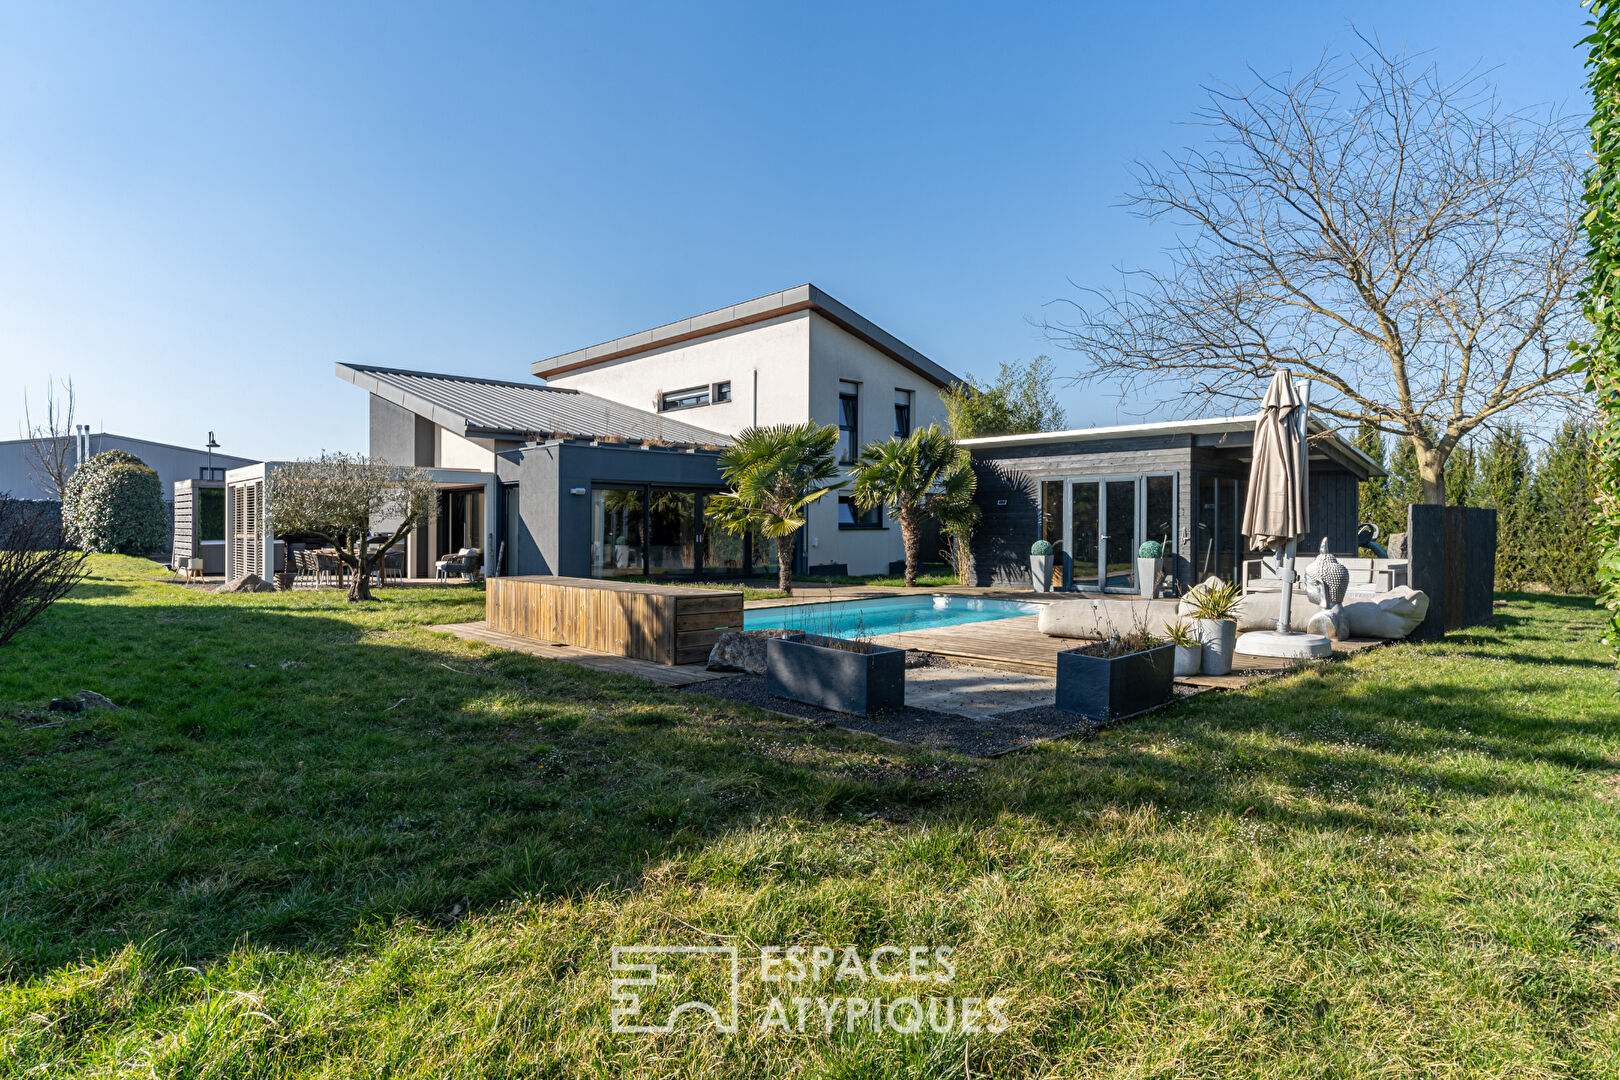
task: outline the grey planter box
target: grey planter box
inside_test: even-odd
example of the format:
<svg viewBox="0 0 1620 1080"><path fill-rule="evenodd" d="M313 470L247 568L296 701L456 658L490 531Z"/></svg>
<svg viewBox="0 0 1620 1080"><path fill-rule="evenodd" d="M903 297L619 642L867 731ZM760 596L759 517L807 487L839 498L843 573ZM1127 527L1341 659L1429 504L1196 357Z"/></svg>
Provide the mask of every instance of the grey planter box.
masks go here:
<svg viewBox="0 0 1620 1080"><path fill-rule="evenodd" d="M1167 644L1112 659L1084 655L1076 651L1059 652L1057 659L1056 707L1094 719L1112 720L1142 712L1170 702L1174 695L1174 645Z"/></svg>
<svg viewBox="0 0 1620 1080"><path fill-rule="evenodd" d="M769 639L766 643L767 693L836 711L865 717L878 710L904 708L904 650L865 643L845 642L863 651L854 651L829 644L840 639L802 633Z"/></svg>

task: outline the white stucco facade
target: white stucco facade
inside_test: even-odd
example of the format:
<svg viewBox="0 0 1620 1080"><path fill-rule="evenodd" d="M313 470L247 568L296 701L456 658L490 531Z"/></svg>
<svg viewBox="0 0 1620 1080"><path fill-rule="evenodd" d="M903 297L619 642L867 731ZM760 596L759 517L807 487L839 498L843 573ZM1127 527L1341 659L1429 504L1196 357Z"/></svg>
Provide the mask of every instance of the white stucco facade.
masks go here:
<svg viewBox="0 0 1620 1080"><path fill-rule="evenodd" d="M895 434L897 392L908 396L912 429L946 419L939 392L949 374L839 305L828 312L809 302L800 310L789 310L738 326L721 324L709 335L687 330L686 339L658 345L659 330L621 340L627 344L600 360L574 353L556 370L535 369L552 385L581 390L632 406L651 410L720 433L734 436L749 426L806 422L835 425L841 420L840 394L852 392L858 407L856 440L860 446ZM881 528L840 527L837 495L828 495L811 507L805 537L809 565L844 564L851 574L883 573L905 554L899 528L884 515ZM710 387L709 404L664 411L665 394ZM729 383L730 401L715 401L714 386ZM680 324L662 330L665 337L681 337ZM635 352L640 337L651 347ZM925 559L936 559L937 552L924 551Z"/></svg>

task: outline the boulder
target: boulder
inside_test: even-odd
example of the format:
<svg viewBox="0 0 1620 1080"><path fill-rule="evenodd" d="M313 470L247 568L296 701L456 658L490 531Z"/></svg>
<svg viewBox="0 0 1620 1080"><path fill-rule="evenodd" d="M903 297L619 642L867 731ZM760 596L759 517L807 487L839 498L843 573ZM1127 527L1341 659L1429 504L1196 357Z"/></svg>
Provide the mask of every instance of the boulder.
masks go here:
<svg viewBox="0 0 1620 1080"><path fill-rule="evenodd" d="M74 697L81 703L84 710L99 709L116 710L120 708L108 698L96 692L81 689Z"/></svg>
<svg viewBox="0 0 1620 1080"><path fill-rule="evenodd" d="M797 632L789 629L734 630L721 635L711 651L707 666L707 670L724 671L735 671L764 675L766 668L766 640Z"/></svg>
<svg viewBox="0 0 1620 1080"><path fill-rule="evenodd" d="M250 574L243 577L223 584L214 589L214 593L241 593L274 592L277 588L272 584L264 581L256 575Z"/></svg>

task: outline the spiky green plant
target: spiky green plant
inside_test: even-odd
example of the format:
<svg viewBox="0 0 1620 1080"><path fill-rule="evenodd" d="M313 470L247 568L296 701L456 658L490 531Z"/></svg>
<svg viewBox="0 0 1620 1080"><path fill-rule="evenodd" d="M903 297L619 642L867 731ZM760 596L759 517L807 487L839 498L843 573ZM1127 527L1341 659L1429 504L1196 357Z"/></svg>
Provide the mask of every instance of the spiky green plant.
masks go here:
<svg viewBox="0 0 1620 1080"><path fill-rule="evenodd" d="M806 423L746 428L720 456L719 464L730 489L709 499L709 514L715 522L731 533L742 534L752 530L776 540L780 590L791 595L791 570L795 549L795 534L805 523L805 512L811 503L843 485L836 460L838 428Z"/></svg>
<svg viewBox="0 0 1620 1080"><path fill-rule="evenodd" d="M914 430L908 437L872 443L864 448L853 472L852 500L864 510L881 505L889 508L900 523L906 559L905 585L914 587L920 558L921 529L926 518L935 517L948 532L969 530L978 513L972 502L976 483L968 453L935 424Z"/></svg>

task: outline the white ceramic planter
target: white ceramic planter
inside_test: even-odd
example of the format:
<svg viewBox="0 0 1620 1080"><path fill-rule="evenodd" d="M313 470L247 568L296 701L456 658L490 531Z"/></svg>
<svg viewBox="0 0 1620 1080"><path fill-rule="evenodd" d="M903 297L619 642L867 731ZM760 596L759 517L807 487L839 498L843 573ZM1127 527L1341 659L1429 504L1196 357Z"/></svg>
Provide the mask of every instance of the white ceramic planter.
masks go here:
<svg viewBox="0 0 1620 1080"><path fill-rule="evenodd" d="M1046 592L1051 591L1051 584L1052 574L1055 558L1054 554L1046 555L1030 555L1030 563L1033 589L1037 592Z"/></svg>
<svg viewBox="0 0 1620 1080"><path fill-rule="evenodd" d="M1175 646L1174 663L1174 676L1181 677L1196 675L1201 672L1202 656L1202 646L1198 644L1192 645L1179 645Z"/></svg>
<svg viewBox="0 0 1620 1080"><path fill-rule="evenodd" d="M1138 557L1136 563L1140 597L1151 599L1156 597L1159 577L1159 559L1150 559Z"/></svg>
<svg viewBox="0 0 1620 1080"><path fill-rule="evenodd" d="M1202 674L1214 676L1230 674L1237 635L1236 620L1226 619L1215 620L1201 619L1197 621L1201 643L1201 662Z"/></svg>

